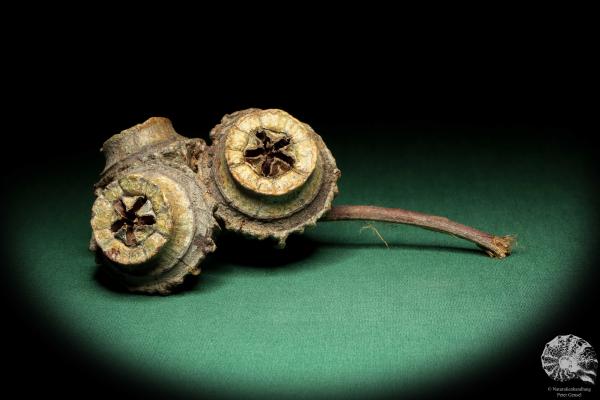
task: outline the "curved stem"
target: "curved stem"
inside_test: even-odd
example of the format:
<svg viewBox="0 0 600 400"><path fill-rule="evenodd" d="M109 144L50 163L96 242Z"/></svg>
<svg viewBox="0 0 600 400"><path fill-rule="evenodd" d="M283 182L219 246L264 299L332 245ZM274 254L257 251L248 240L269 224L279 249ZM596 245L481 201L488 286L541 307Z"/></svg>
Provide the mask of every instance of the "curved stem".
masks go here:
<svg viewBox="0 0 600 400"><path fill-rule="evenodd" d="M323 216L322 221L355 220L365 220L380 221L413 225L432 230L453 235L475 243L485 251L490 257L503 258L510 254L514 240L514 236L496 236L450 220L444 217L424 214L418 212L395 208L389 208L366 205L343 205L341 206L334 206L328 213Z"/></svg>

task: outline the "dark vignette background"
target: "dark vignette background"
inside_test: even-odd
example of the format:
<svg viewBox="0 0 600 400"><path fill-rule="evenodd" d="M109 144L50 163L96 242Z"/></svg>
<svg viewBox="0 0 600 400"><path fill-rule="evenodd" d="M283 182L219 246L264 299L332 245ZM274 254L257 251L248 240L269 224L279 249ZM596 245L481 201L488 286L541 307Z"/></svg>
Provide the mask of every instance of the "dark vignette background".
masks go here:
<svg viewBox="0 0 600 400"><path fill-rule="evenodd" d="M48 37L38 37L35 48L21 51L34 53L12 83L20 87L12 101L18 111L13 118L19 127L14 133L25 139L13 156L26 164L21 168L9 168L3 178L7 197L27 185L28 179L39 171L65 171L83 161L102 160L97 150L108 136L154 115L170 117L179 133L207 138L207 132L226 113L249 107L281 108L329 135L343 134L343 127L405 131L413 129L446 130L459 133L458 143L464 144L483 131L495 132L506 130L525 132L522 141L541 150L561 146L579 158L589 160L590 182L596 181L595 151L591 140L593 107L589 101L589 78L584 45L549 30L540 35L475 40L471 34L467 44L457 45L460 40L394 40L383 42L354 35L352 46L335 39L325 40L318 49L302 41L289 43L238 41L214 48L203 42L182 49L159 39L149 48L135 41L125 43L127 50L118 52L100 38L86 44L63 45L71 41L74 31ZM4 325L10 369L5 381L25 395L38 390L73 398L84 393L111 396L138 395L163 396L162 388L130 375L125 376L72 350L27 296L14 290L9 271L19 260L7 245L5 253ZM536 397L552 383L539 372L539 347L556 334L573 332L599 347L600 337L590 321L597 298L598 274L594 275L566 308L572 311L552 317L517 348L481 373L450 384L435 395L509 395L529 393ZM278 59L261 56L261 44L285 48ZM520 143L505 143L498 137L498 152L509 152ZM598 264L594 249L589 249L589 264ZM3 232L2 244L10 243L10 232ZM366 149L353 149L351 142L346 146L359 154Z"/></svg>

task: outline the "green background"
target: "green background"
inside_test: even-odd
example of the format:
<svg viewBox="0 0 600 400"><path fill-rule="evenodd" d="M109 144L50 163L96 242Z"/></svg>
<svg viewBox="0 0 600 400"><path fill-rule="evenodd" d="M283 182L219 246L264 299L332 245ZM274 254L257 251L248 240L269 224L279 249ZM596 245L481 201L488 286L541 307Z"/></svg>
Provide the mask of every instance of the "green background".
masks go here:
<svg viewBox="0 0 600 400"><path fill-rule="evenodd" d="M411 227L374 223L390 248L360 222L323 222L303 235L291 238L285 250L226 234L217 240L218 250L204 263L202 276L186 284L185 290L168 297L135 295L121 292L99 275L92 254L87 250L92 187L104 163L100 155L73 154L35 171L25 183L18 184L10 196L7 214L15 283L22 298L35 308L50 330L59 332L68 347L88 356L99 366L149 383L193 393L199 391L287 394L357 394L384 388L409 391L439 386L491 366L493 361L512 354L521 339L567 308L568 301L593 273L586 260L593 246L596 217L591 190L590 160L577 148L556 140L557 136L520 128L417 129L376 127L349 130L338 126L317 128L336 158L342 172L336 204L370 204L404 208L441 215L496 234L517 234L518 244L513 255L504 260L489 259L472 244L453 237Z"/></svg>

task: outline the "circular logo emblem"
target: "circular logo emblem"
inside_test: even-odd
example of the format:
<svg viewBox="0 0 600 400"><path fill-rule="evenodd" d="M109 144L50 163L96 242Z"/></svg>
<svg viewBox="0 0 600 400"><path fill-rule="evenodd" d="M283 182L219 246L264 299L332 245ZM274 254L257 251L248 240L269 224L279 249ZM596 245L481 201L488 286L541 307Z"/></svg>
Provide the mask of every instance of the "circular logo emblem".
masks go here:
<svg viewBox="0 0 600 400"><path fill-rule="evenodd" d="M586 341L574 335L564 335L556 337L545 345L541 358L542 366L548 376L556 381L562 382L577 379L594 384L596 376L596 372L598 364L596 353L590 344Z"/></svg>

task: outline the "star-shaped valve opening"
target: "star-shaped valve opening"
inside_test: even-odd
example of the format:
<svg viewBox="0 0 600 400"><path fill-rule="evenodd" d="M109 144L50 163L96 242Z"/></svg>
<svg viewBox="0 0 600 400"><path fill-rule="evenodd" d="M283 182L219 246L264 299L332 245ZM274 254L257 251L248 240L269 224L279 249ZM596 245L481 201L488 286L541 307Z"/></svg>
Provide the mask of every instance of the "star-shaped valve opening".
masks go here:
<svg viewBox="0 0 600 400"><path fill-rule="evenodd" d="M153 210L151 202L144 196L124 196L114 202L113 205L119 217L111 226L111 231L115 233L115 237L122 241L126 245L130 247L135 246L141 243L154 232L153 226L156 221L156 216Z"/></svg>
<svg viewBox="0 0 600 400"><path fill-rule="evenodd" d="M245 160L260 174L265 177L269 177L274 178L290 170L294 165L294 158L290 152L290 146L291 142L289 138L279 134L273 134L263 130L259 130L254 134L259 140L259 144L253 148L247 149L244 153Z"/></svg>

